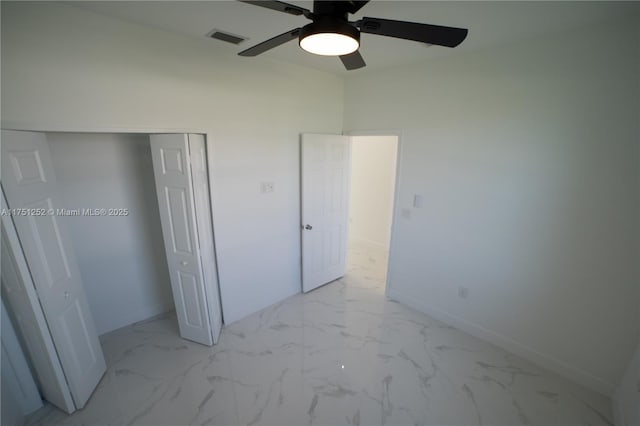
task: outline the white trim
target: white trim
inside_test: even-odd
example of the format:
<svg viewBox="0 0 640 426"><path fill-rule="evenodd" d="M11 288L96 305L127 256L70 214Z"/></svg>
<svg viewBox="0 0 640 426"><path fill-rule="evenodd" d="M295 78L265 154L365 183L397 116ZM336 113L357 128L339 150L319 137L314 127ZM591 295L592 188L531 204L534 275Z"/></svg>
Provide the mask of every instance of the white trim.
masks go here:
<svg viewBox="0 0 640 426"><path fill-rule="evenodd" d="M202 129L186 128L158 128L136 127L100 126L71 126L55 124L40 125L28 122L12 121L2 121L0 128L5 130L26 131L50 133L54 132L57 133L135 133L150 134L177 133L181 134L186 133L194 133L207 135L210 133Z"/></svg>
<svg viewBox="0 0 640 426"><path fill-rule="evenodd" d="M351 136L397 136L396 173L394 188L394 197L392 215L391 221L390 240L388 249L389 253L387 263L387 275L385 285L385 293L388 297L392 286L394 273L392 260L396 251L397 241L396 232L399 202L399 190L401 182L401 170L403 149L402 138L402 131L398 130L369 130L365 131L354 130L342 132L344 135Z"/></svg>
<svg viewBox="0 0 640 426"><path fill-rule="evenodd" d="M391 289L387 289L387 297L407 305L436 319L461 330L473 336L496 345L536 364L608 397L613 393L614 386L603 379L599 378L584 370L570 365L558 359L535 350L509 337L485 328L480 325L468 321L437 307L423 303L416 297L399 293Z"/></svg>

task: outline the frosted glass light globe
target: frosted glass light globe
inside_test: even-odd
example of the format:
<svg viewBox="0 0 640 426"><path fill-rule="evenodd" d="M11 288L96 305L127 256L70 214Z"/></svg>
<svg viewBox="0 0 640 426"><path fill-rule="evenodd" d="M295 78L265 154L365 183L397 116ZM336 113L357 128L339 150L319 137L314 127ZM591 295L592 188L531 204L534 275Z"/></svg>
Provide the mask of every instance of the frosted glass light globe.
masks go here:
<svg viewBox="0 0 640 426"><path fill-rule="evenodd" d="M300 47L306 51L317 55L328 56L340 56L352 53L359 48L359 42L355 39L347 35L336 33L315 33L307 36L300 41Z"/></svg>

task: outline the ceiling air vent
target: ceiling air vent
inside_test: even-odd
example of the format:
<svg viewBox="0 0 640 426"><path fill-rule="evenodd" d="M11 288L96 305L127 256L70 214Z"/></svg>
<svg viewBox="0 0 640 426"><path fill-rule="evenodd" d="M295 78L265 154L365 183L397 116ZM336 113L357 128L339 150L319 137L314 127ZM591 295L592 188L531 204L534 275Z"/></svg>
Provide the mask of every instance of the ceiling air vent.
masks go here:
<svg viewBox="0 0 640 426"><path fill-rule="evenodd" d="M248 38L232 34L215 29L206 34L208 37L237 45L241 43Z"/></svg>

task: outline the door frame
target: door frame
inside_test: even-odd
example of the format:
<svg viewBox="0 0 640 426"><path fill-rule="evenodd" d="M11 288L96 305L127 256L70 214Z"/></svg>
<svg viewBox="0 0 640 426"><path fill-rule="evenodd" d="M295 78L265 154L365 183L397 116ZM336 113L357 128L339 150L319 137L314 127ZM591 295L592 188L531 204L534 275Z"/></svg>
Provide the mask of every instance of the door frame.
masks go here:
<svg viewBox="0 0 640 426"><path fill-rule="evenodd" d="M344 131L342 135L349 136L393 136L397 137L397 142L396 165L393 202L391 224L389 250L389 254L387 262L387 274L385 284L385 295L389 296L390 289L393 281L392 278L394 271L392 266L396 251L397 243L397 234L396 230L398 222L400 202L399 201L399 190L401 179L401 168L403 155L402 134L402 130L351 130L349 131Z"/></svg>
<svg viewBox="0 0 640 426"><path fill-rule="evenodd" d="M119 127L103 126L79 126L39 125L35 123L16 121L1 121L0 128L8 130L38 132L47 133L74 133L131 134L146 134L146 135L167 133L184 134L201 134L205 136L206 156L206 161L210 198L209 196L210 205L215 256L216 272L218 284L218 294L223 327L225 325L224 312L220 287L220 267L217 254L216 228L216 224L214 202L214 191L213 172L212 168L213 162L213 133L209 130L194 128Z"/></svg>

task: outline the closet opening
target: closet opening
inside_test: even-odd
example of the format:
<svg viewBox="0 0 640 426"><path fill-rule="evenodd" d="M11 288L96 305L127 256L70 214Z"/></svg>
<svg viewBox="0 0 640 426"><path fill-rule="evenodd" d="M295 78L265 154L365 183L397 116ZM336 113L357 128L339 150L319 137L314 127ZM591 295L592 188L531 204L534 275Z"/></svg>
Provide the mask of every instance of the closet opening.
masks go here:
<svg viewBox="0 0 640 426"><path fill-rule="evenodd" d="M131 324L164 315L170 316L176 335L178 331L177 321L169 314L174 310L174 306L156 193L149 134L47 133L47 139L62 206L69 214L58 218L65 223L75 252L85 290L98 335L102 335Z"/></svg>
<svg viewBox="0 0 640 426"><path fill-rule="evenodd" d="M165 336L176 347L187 349L181 338L208 346L217 342L222 325L212 220L206 142L204 134L170 133L147 134L133 133L75 133L2 130L2 300L6 301L38 380L42 397L67 413L83 408L114 358L129 356L105 344L113 331L129 333L139 349L149 345L161 349L173 350L157 340Z"/></svg>

